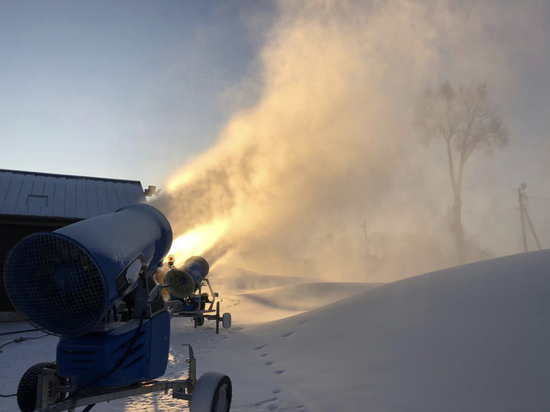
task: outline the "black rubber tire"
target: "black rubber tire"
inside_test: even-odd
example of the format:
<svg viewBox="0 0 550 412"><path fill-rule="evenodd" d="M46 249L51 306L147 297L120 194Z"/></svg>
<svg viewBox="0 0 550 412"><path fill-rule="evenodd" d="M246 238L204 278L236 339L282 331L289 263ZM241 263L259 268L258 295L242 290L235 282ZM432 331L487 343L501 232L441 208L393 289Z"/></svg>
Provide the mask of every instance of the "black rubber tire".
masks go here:
<svg viewBox="0 0 550 412"><path fill-rule="evenodd" d="M224 313L222 317L222 325L224 329L228 329L231 327L232 321L231 314L229 313Z"/></svg>
<svg viewBox="0 0 550 412"><path fill-rule="evenodd" d="M200 326L204 325L204 317L195 317L196 326Z"/></svg>
<svg viewBox="0 0 550 412"><path fill-rule="evenodd" d="M218 412L219 403L225 401L225 406L221 412L229 412L232 398L232 384L230 378L226 375L216 372L205 372L200 378L192 395L190 403L190 412ZM220 395L225 396L225 399L220 399Z"/></svg>
<svg viewBox="0 0 550 412"><path fill-rule="evenodd" d="M37 391L38 377L41 373L42 370L47 368L57 370L57 366L56 363L50 362L43 362L33 366L26 371L19 382L17 393L17 402L21 412L32 412L36 410ZM62 401L65 397L65 393L60 393L56 401ZM67 380L59 377L61 385L65 385Z"/></svg>

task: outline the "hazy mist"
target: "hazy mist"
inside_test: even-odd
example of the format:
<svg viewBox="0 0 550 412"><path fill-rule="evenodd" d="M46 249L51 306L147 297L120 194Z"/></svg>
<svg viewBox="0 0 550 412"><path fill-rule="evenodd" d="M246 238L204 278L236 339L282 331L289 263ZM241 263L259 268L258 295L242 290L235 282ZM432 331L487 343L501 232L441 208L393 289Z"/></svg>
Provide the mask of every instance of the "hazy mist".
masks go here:
<svg viewBox="0 0 550 412"><path fill-rule="evenodd" d="M251 36L257 36L263 43L255 65L258 73L227 91L235 94L235 102L247 101L247 106L236 108L215 146L175 173L155 204L169 216L176 238L172 251L180 263L192 254L202 254L212 262L226 262L269 273L318 277L323 279L387 281L452 266L456 259L446 219L452 201L445 152L436 142L427 148L421 145L411 126L413 105L424 89L447 79L457 85L475 80L488 82L491 100L502 107L504 121L514 130L505 102L517 91L516 74L523 69L511 60L524 48L523 39L537 47L537 3L388 0L367 2L339 0L293 1L278 1L278 14L265 25L250 24ZM502 170L504 163L501 153L489 158L479 152L466 167L464 202L465 232L468 239L468 260L473 261L513 251L517 241L489 242L492 235L478 236L468 224L481 218L500 201L498 190L513 188L518 183L510 178L511 171L474 173L480 170Z"/></svg>

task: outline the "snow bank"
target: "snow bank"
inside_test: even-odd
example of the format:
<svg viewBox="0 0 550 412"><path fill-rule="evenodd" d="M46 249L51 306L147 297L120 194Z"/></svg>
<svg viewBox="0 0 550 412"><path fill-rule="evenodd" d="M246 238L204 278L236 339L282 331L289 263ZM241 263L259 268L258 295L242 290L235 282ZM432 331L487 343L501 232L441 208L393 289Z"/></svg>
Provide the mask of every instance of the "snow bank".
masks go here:
<svg viewBox="0 0 550 412"><path fill-rule="evenodd" d="M224 265L220 265L215 268L209 276L209 279L214 283L217 288L222 288L223 290L238 293L243 293L262 290L287 285L294 285L311 282L316 282L316 280L311 278L291 276L286 276L263 274L232 266Z"/></svg>
<svg viewBox="0 0 550 412"><path fill-rule="evenodd" d="M255 328L247 333L267 352L275 370L283 371L290 390L306 400L310 411L476 411L546 411L550 402L548 383L550 363L550 250L539 252L512 256L444 270L389 284L314 311Z"/></svg>
<svg viewBox="0 0 550 412"><path fill-rule="evenodd" d="M223 296L223 310L233 312L234 326L216 336L212 321L195 330L188 319L173 319L169 368L166 374L167 379L185 376L187 351L182 343L192 343L198 359L198 374L211 370L227 373L234 383L233 412L266 411L291 412L354 411L423 411L546 411L550 402L548 383L550 362L550 249L448 269L381 286L349 284L296 284L293 278L290 284L258 281L259 290ZM32 364L53 359L55 351L56 338L47 338L6 346L0 356L0 385L5 393L13 392L23 372ZM165 395L158 394L97 405L93 411L182 411L184 404ZM250 325L242 321L248 316L263 321L274 311L281 316L295 313L295 301L305 286L321 299L304 296L304 308L310 302L329 301L331 297L361 293L311 311L272 322ZM0 411L16 410L15 399L0 399ZM15 327L0 324L0 332ZM7 336L0 339L0 344L8 340Z"/></svg>

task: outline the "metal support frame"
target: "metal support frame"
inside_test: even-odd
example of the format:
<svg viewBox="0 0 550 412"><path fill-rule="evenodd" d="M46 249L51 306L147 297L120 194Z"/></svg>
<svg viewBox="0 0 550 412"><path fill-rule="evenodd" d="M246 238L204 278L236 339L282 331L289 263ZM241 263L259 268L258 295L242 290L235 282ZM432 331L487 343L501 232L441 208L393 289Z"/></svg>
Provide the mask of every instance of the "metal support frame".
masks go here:
<svg viewBox="0 0 550 412"><path fill-rule="evenodd" d="M209 312L213 311L213 306L216 301L217 294L213 292L213 288L212 288L208 278L204 278L206 279L202 279L199 285L199 295L198 293L199 301L199 308L200 308L202 301L202 286L207 285L210 291L211 297L212 295L212 300L210 300L210 304L208 309L203 311L204 312Z"/></svg>
<svg viewBox="0 0 550 412"><path fill-rule="evenodd" d="M216 307L216 334L219 334L219 327L220 319L221 319L219 315L220 315L220 303L218 300Z"/></svg>
<svg viewBox="0 0 550 412"><path fill-rule="evenodd" d="M173 398L177 399L190 400L197 383L196 368L196 360L191 344L186 344L189 348L189 358L184 361L188 363L188 375L187 379L177 380L155 380L140 383L136 385L112 388L90 388L84 389L75 396L54 404L47 405L48 397L48 375L56 373L49 369L44 369L38 377L37 392L37 404L35 412L51 412L74 411L75 407L86 406L108 401L155 392L164 391L166 394L171 388ZM78 388L72 387L59 387L60 392L73 392Z"/></svg>
<svg viewBox="0 0 550 412"><path fill-rule="evenodd" d="M216 299L219 296L213 290L211 284L207 278L201 280L198 291L198 309L191 311L182 311L183 302L179 300L165 302L165 306L171 309L170 314L171 316L196 318L201 317L210 320L216 320L216 334L219 334L219 324L222 320L220 313L220 301ZM202 286L208 286L212 299L209 303L209 306L203 310L200 309L202 302ZM214 303L216 303L216 306L214 310ZM196 321L195 326L196 328Z"/></svg>

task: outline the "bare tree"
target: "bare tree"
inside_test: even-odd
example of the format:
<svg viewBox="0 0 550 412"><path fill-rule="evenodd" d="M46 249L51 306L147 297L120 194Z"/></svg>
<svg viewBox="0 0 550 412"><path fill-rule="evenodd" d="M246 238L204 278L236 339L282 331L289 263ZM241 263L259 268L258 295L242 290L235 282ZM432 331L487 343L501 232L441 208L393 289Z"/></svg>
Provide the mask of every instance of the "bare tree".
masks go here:
<svg viewBox="0 0 550 412"><path fill-rule="evenodd" d="M439 139L445 142L448 159L449 175L454 197L452 212L452 230L455 241L458 263L463 264L466 260L464 233L461 217L462 205L462 186L465 163L476 149L484 149L490 155L495 148L504 148L509 142L509 129L503 125L498 107L490 105L488 94L488 89L486 83L477 83L465 86L460 86L456 91L447 80L435 90L427 88L416 104L413 123L415 128L420 134L425 144L429 145L432 140Z"/></svg>

